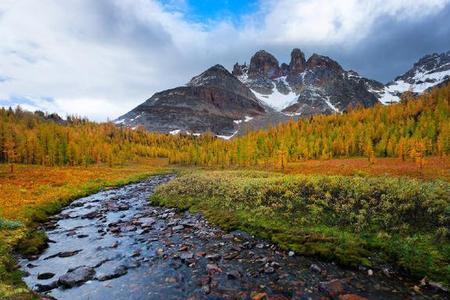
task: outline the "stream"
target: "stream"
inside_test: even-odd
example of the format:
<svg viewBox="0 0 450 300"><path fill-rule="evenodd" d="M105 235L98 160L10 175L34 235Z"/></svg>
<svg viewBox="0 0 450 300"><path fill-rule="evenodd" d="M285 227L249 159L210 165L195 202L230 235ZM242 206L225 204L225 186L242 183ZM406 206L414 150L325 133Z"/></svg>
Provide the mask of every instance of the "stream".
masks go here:
<svg viewBox="0 0 450 300"><path fill-rule="evenodd" d="M29 258L20 258L19 263L25 274L24 280L29 287L40 294L59 299L259 299L340 299L344 300L381 299L448 299L449 295L429 285L420 286L420 282L407 279L387 268L375 270L342 268L331 262L324 262L314 258L300 256L278 249L275 245L253 237L241 231L225 232L209 224L201 214L193 214L162 207L152 206L148 199L157 186L172 179L173 175L153 176L142 182L104 191L77 200L42 226L50 238L49 246L41 255Z"/></svg>

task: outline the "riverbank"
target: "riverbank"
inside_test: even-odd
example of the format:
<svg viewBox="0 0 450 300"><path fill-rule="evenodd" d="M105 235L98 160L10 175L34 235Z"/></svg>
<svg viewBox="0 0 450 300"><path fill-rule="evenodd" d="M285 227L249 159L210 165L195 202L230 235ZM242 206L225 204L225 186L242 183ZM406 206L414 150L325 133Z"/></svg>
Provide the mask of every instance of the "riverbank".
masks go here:
<svg viewBox="0 0 450 300"><path fill-rule="evenodd" d="M414 282L395 274L391 276L365 269L356 270L339 266L332 262L326 262L314 257L309 258L284 251L270 242L253 237L242 231L226 232L212 225L202 215L154 205L147 200L157 186L173 179L173 175L163 175L149 178L137 183L103 191L74 201L60 212L41 225L51 241L45 251L29 259L20 259L19 264L26 275L24 280L30 288L51 297L74 300L133 299L281 299L356 299L360 300L375 299L444 299L448 295L429 287L422 287L419 291L413 288Z"/></svg>
<svg viewBox="0 0 450 300"><path fill-rule="evenodd" d="M92 194L102 189L120 186L139 181L152 175L170 172L167 160L155 159L113 167L104 166L72 167L50 167L27 165L16 165L13 173L9 173L9 165L0 165L0 192L1 196L0 208L0 298L13 297L17 299L31 299L35 296L28 291L22 280L22 274L16 268L16 263L12 254L14 250L30 255L37 253L46 245L46 236L36 229L37 225L47 220L48 216L55 214L72 201L78 198Z"/></svg>
<svg viewBox="0 0 450 300"><path fill-rule="evenodd" d="M299 254L317 256L351 266L382 269L384 262L393 263L418 279L425 277L448 286L450 275L450 251L449 232L450 184L445 181L423 181L405 178L391 178L356 176L321 176L317 175L305 176L287 176L275 173L248 171L212 171L188 173L159 188L151 201L163 205L203 212L212 222L228 230L240 229L260 237L268 239L286 249L292 250Z"/></svg>

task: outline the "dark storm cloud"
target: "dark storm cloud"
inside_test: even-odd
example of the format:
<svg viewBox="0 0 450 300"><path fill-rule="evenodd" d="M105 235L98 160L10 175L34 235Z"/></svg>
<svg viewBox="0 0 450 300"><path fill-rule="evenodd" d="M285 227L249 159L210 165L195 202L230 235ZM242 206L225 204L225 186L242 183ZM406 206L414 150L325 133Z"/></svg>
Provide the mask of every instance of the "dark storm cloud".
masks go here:
<svg viewBox="0 0 450 300"><path fill-rule="evenodd" d="M377 19L373 27L366 37L351 47L345 47L345 45L335 45L330 46L295 44L271 46L269 41L267 48L282 62L289 62L290 51L295 47L302 49L308 57L314 53L328 56L339 62L346 69L353 69L365 77L386 83L401 75L411 68L413 64L425 55L433 53L442 53L450 50L450 3L442 11L430 18L421 18L417 20L408 20L399 22L396 18L383 16ZM334 23L339 28L339 20Z"/></svg>
<svg viewBox="0 0 450 300"><path fill-rule="evenodd" d="M87 5L92 6L86 9L91 12L91 21L80 34L82 34L86 37L112 43L124 44L129 47L144 48L151 50L160 49L172 45L172 40L171 36L160 23L137 12L130 11L129 13L124 12L124 7L120 5L120 2L108 0L96 0L88 3ZM135 9L131 6L130 10Z"/></svg>
<svg viewBox="0 0 450 300"><path fill-rule="evenodd" d="M450 5L447 5L441 12L431 18L422 19L418 21L399 22L391 18L380 18L366 38L359 43L347 53L340 52L333 49L324 49L339 61L346 67L354 69L366 77L376 79L385 83L404 73L420 58L427 54L436 53L441 53L450 50Z"/></svg>

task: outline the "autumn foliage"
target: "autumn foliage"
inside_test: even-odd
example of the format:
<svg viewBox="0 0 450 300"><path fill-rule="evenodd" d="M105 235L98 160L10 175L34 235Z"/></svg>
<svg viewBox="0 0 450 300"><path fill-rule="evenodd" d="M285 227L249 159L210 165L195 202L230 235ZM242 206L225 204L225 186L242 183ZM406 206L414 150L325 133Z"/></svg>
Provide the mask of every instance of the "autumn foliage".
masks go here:
<svg viewBox="0 0 450 300"><path fill-rule="evenodd" d="M66 124L59 124L44 119L40 116L20 109L0 109L0 162L50 165L85 165L103 162L112 165L140 158L167 157L171 163L210 166L270 166L281 169L285 168L287 163L312 159L325 159L355 157L367 157L369 164L374 164L377 157L397 157L403 160L414 160L419 167L423 166L426 156L447 156L450 151L450 84L427 93L416 99L405 100L401 103L388 106L378 105L372 108L352 110L343 114L322 115L290 122L265 130L252 131L242 136L229 141L218 139L209 134L205 134L199 137L150 133L141 128L134 129L120 128L111 123L98 124L77 118L70 118Z"/></svg>

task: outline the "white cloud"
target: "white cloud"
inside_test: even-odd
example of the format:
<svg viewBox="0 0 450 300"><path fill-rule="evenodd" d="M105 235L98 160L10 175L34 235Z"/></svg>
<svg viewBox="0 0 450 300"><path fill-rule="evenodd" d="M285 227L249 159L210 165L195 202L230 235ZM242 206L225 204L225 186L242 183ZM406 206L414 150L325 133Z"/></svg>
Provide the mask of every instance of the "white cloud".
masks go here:
<svg viewBox="0 0 450 300"><path fill-rule="evenodd" d="M364 1L348 0L335 1L317 0L261 0L259 10L242 17L242 24L236 25L226 20L219 20L202 24L190 22L185 14L189 13L185 0L165 1L164 5L154 0L0 0L0 78L8 78L0 82L0 98L5 103L14 96L26 97L29 101L28 106L63 113L75 113L98 120L116 117L137 105L157 91L187 82L192 77L210 65L220 63L229 66L238 59L247 59L251 53L259 48L302 46L314 47L339 45L349 47L367 38L375 23L385 18L391 18L398 22L412 21L429 16L441 10L450 0L383 1L371 0Z"/></svg>
<svg viewBox="0 0 450 300"><path fill-rule="evenodd" d="M413 1L397 0L384 1L380 0L337 0L333 1L325 0L263 0L265 13L262 23L262 27L254 27L254 23L248 30L255 34L253 36L272 40L277 43L329 44L354 44L367 36L376 21L389 17L398 21L413 20L424 17L441 10L448 4L449 0L417 0Z"/></svg>

